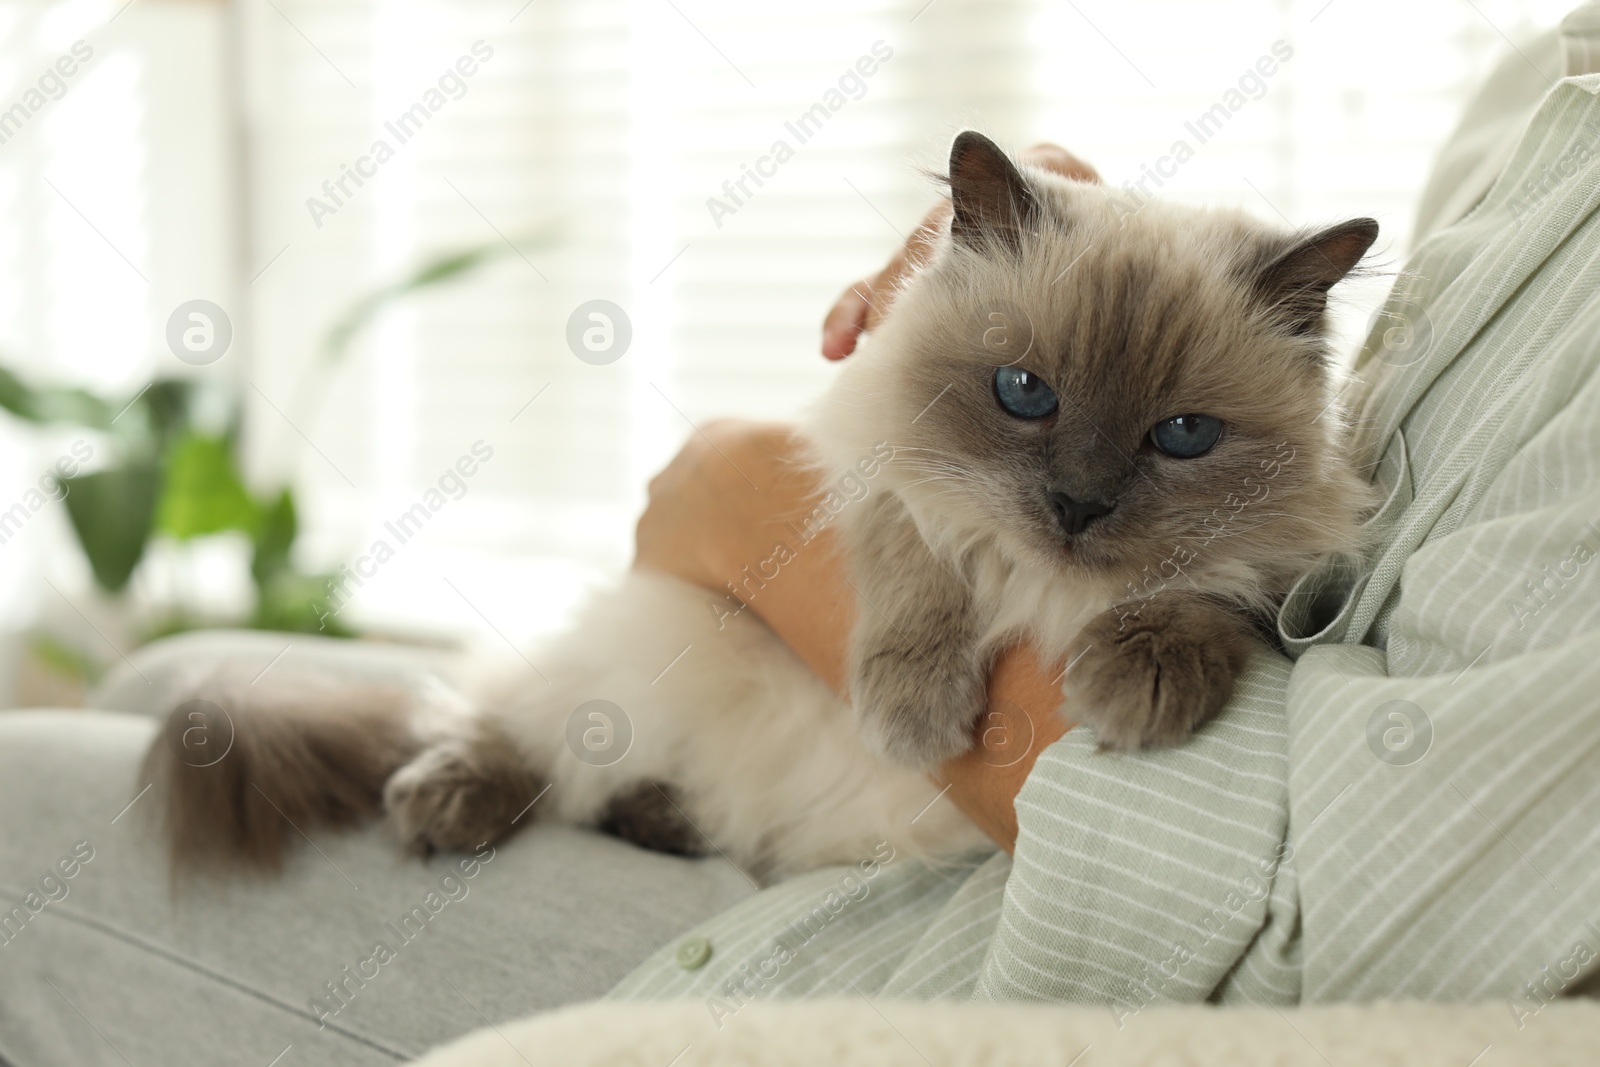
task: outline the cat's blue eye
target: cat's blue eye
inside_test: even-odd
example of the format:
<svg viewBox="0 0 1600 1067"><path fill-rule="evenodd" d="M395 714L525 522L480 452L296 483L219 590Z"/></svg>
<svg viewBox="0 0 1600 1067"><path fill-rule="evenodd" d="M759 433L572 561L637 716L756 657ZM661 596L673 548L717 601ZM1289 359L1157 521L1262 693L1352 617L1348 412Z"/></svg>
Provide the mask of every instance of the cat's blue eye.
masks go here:
<svg viewBox="0 0 1600 1067"><path fill-rule="evenodd" d="M1195 458L1209 452L1219 439L1223 425L1220 419L1202 414L1172 417L1156 424L1151 431L1151 439L1159 450L1172 457L1183 459Z"/></svg>
<svg viewBox="0 0 1600 1067"><path fill-rule="evenodd" d="M1015 366L1005 366L996 369L994 377L994 389L997 400L1006 411L1015 416L1027 419L1037 419L1049 416L1057 411L1058 401L1055 393L1042 379L1030 372Z"/></svg>

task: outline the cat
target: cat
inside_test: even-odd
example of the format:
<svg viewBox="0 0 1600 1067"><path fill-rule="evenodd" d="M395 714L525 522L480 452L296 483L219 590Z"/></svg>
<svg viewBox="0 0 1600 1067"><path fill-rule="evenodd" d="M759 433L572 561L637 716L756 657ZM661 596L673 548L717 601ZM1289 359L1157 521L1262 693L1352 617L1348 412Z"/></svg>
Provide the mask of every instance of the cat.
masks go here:
<svg viewBox="0 0 1600 1067"><path fill-rule="evenodd" d="M1329 289L1356 269L1378 234L1367 218L1312 232L1288 232L1234 211L1130 201L1113 190L1018 165L990 140L971 130L956 137L948 165L952 218L931 261L907 279L883 322L841 372L805 425L820 486L843 486L816 515L836 529L858 599L845 704L752 615L671 577L636 570L590 601L563 638L461 689L439 685L410 696L209 686L235 729L232 755L201 769L180 757L189 718L175 713L148 760L165 787L170 839L179 865L229 858L274 867L293 826L348 824L385 811L406 843L420 849L474 849L538 818L599 827L651 848L691 855L718 853L765 880L870 856L881 848L934 862L986 843L978 828L940 795L928 774L972 747L990 666L1002 648L1029 641L1045 663L1064 662L1062 713L1110 751L1179 744L1223 707L1275 604L1295 577L1327 557L1352 552L1370 491L1344 454L1325 313ZM782 554L807 550L799 537L753 580L781 580Z"/></svg>

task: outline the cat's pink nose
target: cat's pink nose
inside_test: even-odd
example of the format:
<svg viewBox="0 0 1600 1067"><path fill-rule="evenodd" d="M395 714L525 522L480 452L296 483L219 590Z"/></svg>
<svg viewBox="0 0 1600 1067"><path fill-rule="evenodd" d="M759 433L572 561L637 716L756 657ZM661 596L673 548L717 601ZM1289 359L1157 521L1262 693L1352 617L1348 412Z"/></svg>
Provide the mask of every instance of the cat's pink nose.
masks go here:
<svg viewBox="0 0 1600 1067"><path fill-rule="evenodd" d="M1059 491L1052 491L1047 493L1053 510L1064 532L1070 536L1081 534L1092 521L1113 511L1114 504L1100 501L1081 501Z"/></svg>

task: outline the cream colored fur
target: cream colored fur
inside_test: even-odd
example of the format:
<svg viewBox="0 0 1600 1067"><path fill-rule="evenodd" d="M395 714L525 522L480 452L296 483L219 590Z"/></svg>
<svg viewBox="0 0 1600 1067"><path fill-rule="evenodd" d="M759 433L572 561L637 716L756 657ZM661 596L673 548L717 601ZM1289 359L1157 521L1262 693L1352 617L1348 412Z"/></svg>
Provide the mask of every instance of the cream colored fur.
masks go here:
<svg viewBox="0 0 1600 1067"><path fill-rule="evenodd" d="M852 712L749 612L729 615L725 599L668 577L635 573L592 600L566 636L530 654L533 668L516 659L475 696L551 784L540 815L582 824L596 821L609 798L633 782L656 780L676 785L698 828L727 856L768 879L835 863L858 863L885 841L901 856L935 859L961 852L986 840L947 800L931 805L940 790L926 778L869 754L860 742ZM627 754L608 768L583 763L567 744L567 719L578 705L597 697L618 704L632 725L633 742Z"/></svg>

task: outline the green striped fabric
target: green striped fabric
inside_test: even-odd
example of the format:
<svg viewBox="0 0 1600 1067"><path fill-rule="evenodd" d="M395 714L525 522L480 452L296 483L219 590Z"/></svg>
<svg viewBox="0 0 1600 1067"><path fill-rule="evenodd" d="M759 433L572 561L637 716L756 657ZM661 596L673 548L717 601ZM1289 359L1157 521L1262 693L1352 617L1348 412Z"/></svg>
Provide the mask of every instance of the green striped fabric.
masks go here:
<svg viewBox="0 0 1600 1067"><path fill-rule="evenodd" d="M714 1018L757 996L870 995L1098 1002L1125 1019L1151 1003L1196 1001L1290 1003L1333 999L1502 997L1520 1019L1591 974L1600 958L1600 554L1600 172L1600 75L1571 76L1550 86L1523 73L1489 83L1535 89L1540 96L1468 113L1521 123L1512 151L1464 126L1444 158L1452 173L1485 183L1420 244L1359 361L1358 444L1386 501L1372 520L1367 566L1314 573L1297 585L1278 620L1288 656L1260 653L1224 714L1181 749L1129 755L1098 754L1087 731L1074 730L1042 754L1019 796L1016 859L993 853L937 870L902 862L816 872L758 893L696 931L714 946L710 962L686 971L667 946L622 983L613 997L705 997ZM1560 37L1550 34L1531 62L1560 72ZM1506 157L1503 169L1482 166L1491 151Z"/></svg>

